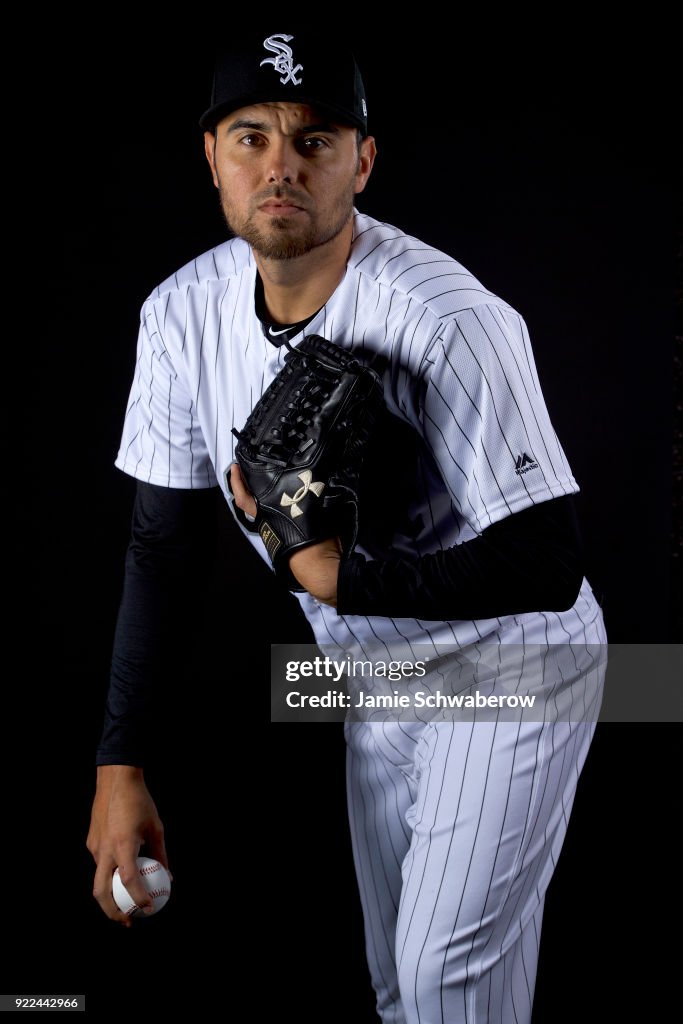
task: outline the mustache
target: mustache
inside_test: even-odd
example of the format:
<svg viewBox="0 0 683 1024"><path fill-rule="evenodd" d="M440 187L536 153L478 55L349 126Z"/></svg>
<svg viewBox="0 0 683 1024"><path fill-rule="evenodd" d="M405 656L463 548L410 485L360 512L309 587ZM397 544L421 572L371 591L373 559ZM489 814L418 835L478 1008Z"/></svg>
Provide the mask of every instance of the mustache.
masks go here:
<svg viewBox="0 0 683 1024"><path fill-rule="evenodd" d="M290 202L295 205L305 208L306 204L306 198L291 188L284 187L280 185L275 185L264 190L255 198L255 205L258 205L270 199L284 200Z"/></svg>

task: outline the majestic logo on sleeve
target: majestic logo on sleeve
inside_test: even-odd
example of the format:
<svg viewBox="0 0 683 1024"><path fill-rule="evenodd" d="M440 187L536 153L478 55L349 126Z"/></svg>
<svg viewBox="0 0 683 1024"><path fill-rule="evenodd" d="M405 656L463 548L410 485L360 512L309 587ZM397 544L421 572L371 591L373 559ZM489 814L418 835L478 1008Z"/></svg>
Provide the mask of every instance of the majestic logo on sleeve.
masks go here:
<svg viewBox="0 0 683 1024"><path fill-rule="evenodd" d="M275 71L282 76L279 81L284 85L291 81L295 85L301 84L302 78L296 78L296 73L303 70L301 63L294 66L292 49L286 44L295 37L284 34L275 34L264 40L263 45L269 51L277 55L274 57L266 58L260 62L260 66L267 64L272 64Z"/></svg>
<svg viewBox="0 0 683 1024"><path fill-rule="evenodd" d="M533 469L538 468L538 464L533 457L524 452L517 457L515 473L521 475Z"/></svg>
<svg viewBox="0 0 683 1024"><path fill-rule="evenodd" d="M280 503L281 507L290 507L290 512L292 519L304 514L300 507L300 503L305 499L309 492L313 492L315 496L319 497L324 489L325 485L323 482L312 482L312 471L306 470L297 475L302 481L302 487L297 490L292 498L285 492L282 497Z"/></svg>

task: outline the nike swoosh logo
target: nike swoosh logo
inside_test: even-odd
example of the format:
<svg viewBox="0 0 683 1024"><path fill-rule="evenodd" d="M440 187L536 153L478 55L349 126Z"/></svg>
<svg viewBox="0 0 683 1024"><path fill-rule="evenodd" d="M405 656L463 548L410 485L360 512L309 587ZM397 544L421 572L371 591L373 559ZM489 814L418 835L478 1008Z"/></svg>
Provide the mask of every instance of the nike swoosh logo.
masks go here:
<svg viewBox="0 0 683 1024"><path fill-rule="evenodd" d="M286 328L282 330L274 331L272 327L269 327L269 334L272 336L278 336L288 332L290 328Z"/></svg>

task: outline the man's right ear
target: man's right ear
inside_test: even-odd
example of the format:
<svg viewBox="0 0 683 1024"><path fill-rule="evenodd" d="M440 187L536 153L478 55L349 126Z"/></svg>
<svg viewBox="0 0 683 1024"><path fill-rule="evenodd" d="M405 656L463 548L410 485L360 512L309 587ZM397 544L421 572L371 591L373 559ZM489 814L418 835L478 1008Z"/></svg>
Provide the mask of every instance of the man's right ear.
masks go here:
<svg viewBox="0 0 683 1024"><path fill-rule="evenodd" d="M216 137L214 132L210 131L204 131L204 142L205 154L210 167L213 181L216 188L220 187L216 171L215 160L215 155Z"/></svg>

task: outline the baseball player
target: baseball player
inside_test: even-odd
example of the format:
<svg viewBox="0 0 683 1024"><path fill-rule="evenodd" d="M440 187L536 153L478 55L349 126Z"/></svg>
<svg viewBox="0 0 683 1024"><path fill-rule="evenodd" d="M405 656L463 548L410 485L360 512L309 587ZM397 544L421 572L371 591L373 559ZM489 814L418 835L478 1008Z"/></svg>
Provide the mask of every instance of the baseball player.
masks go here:
<svg viewBox="0 0 683 1024"><path fill-rule="evenodd" d="M607 644L601 610L583 573L573 500L578 486L545 407L525 319L449 255L355 209L376 160L363 83L351 52L332 35L319 39L276 24L242 39L217 61L211 105L201 118L208 166L233 237L191 261L154 289L142 306L136 364L116 466L137 480L133 526L115 642L88 846L96 861L95 895L107 915L128 925L111 900L111 875L116 866L139 904L148 898L135 885L134 859L144 842L149 854L167 863L161 822L145 781L145 723L168 606L167 581L181 574L211 488L219 487L241 523L257 509L235 462L235 434L281 369L288 351L315 334L371 362L381 378L388 418L379 431L362 536L353 554L344 557L334 537L294 552L288 566L303 589L296 595L319 643L350 655L393 650L398 645L430 652L433 665L474 665L496 684L508 651L541 651L536 671L548 705L581 707L581 713L531 719L417 717L347 722L348 808L370 973L380 1019L391 1024L530 1021L545 894L561 849L579 777L593 734L602 692L602 669L593 652ZM243 526L244 537L269 561L261 537Z"/></svg>

